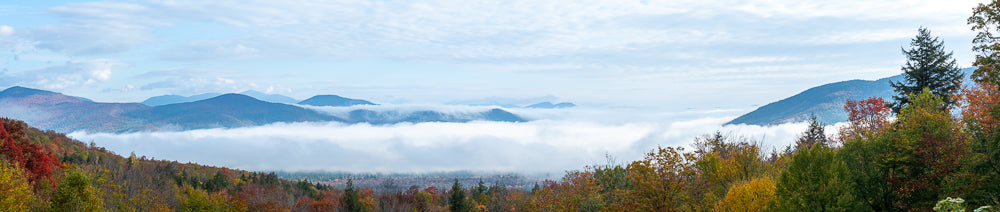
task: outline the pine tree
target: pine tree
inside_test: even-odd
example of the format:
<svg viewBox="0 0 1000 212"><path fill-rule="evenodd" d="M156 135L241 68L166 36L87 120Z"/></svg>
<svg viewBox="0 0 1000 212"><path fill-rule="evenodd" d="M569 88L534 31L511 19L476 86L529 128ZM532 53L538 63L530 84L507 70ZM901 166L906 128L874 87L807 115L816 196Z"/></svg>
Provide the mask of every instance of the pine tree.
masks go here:
<svg viewBox="0 0 1000 212"><path fill-rule="evenodd" d="M347 210L352 212L361 211L365 211L364 207L360 200L360 196L359 193L353 184L353 180L349 178L344 191L343 200Z"/></svg>
<svg viewBox="0 0 1000 212"><path fill-rule="evenodd" d="M468 212L473 210L469 201L466 197L466 193L461 184L456 178L452 188L450 200L449 199L450 207L450 211L455 212Z"/></svg>
<svg viewBox="0 0 1000 212"><path fill-rule="evenodd" d="M921 27L918 31L918 35L911 40L911 50L902 49L902 53L908 58L906 64L901 68L903 72L904 81L898 82L890 82L896 93L892 107L893 111L898 114L903 107L909 104L908 98L912 95L920 93L925 88L929 88L932 94L941 97L944 101L945 106L953 105L956 101L950 97L960 89L963 76L956 64L956 60L952 58L952 53L945 53L943 43L943 41L939 41L937 37L932 37L928 29Z"/></svg>
<svg viewBox="0 0 1000 212"><path fill-rule="evenodd" d="M815 145L829 146L824 130L824 125L820 123L815 115L812 115L809 120L809 126L806 132L804 132L802 136L797 139L796 144L796 151L809 148Z"/></svg>

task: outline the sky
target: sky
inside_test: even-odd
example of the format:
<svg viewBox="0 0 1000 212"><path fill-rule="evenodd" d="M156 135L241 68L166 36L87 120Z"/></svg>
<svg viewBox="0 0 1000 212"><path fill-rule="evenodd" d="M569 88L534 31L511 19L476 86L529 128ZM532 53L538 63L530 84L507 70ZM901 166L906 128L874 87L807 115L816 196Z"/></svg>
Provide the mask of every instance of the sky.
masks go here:
<svg viewBox="0 0 1000 212"><path fill-rule="evenodd" d="M971 31L965 21L978 1L759 0L755 1L651 0L633 1L547 0L475 1L435 0L243 1L5 1L0 4L0 88L17 85L60 92L106 102L138 102L152 96L168 94L189 95L211 92L225 93L253 90L304 99L317 94L333 94L391 104L429 104L494 99L519 100L540 98L601 107L630 107L666 111L692 109L749 109L791 96L816 85L852 79L876 79L898 74L905 59L900 52L921 26L929 28L934 36L940 37L962 67L971 65Z"/></svg>

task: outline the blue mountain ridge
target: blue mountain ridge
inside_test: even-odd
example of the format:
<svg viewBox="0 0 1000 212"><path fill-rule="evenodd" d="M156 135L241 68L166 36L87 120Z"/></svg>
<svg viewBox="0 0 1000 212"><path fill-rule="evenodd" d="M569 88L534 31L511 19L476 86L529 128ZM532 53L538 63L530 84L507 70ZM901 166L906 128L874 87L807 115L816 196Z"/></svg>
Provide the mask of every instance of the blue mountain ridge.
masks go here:
<svg viewBox="0 0 1000 212"><path fill-rule="evenodd" d="M892 101L892 97L895 93L889 82L899 82L905 80L901 74L873 81L867 80L850 80L826 84L808 89L798 94L760 107L725 124L772 125L805 121L813 114L817 116L817 120L826 124L830 124L847 121L847 113L842 109L847 99L859 100L871 97L881 97L887 102ZM967 85L971 83L969 77L975 68L965 68L960 71L966 75L962 85Z"/></svg>
<svg viewBox="0 0 1000 212"><path fill-rule="evenodd" d="M311 122L334 121L348 123L391 124L406 122L465 122L477 120L516 122L527 121L514 114L498 108L478 113L457 115L431 111L402 112L394 111L386 111L378 112L360 109L351 111L352 116L344 118L293 105L263 101L247 95L239 94L224 94L202 100L154 106L150 106L138 103L105 103L86 101L80 98L49 91L14 86L0 92L0 116L23 120L34 126L64 132L83 130L94 132L129 132L149 130L176 129L180 130L225 127L229 128L255 126L279 122Z"/></svg>
<svg viewBox="0 0 1000 212"><path fill-rule="evenodd" d="M297 103L302 105L323 106L342 106L365 105L377 105L373 103L365 100L347 98L336 95L317 95Z"/></svg>

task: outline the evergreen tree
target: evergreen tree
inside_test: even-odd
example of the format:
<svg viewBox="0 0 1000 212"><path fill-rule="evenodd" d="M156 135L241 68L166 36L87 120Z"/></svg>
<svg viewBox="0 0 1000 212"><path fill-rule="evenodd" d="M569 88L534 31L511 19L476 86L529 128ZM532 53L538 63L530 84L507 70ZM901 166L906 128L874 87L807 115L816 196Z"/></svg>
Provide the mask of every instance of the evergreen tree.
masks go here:
<svg viewBox="0 0 1000 212"><path fill-rule="evenodd" d="M930 89L931 93L942 98L946 107L952 105L956 102L950 97L960 89L963 76L956 64L956 60L952 58L952 53L945 53L943 43L943 41L939 41L937 37L932 37L926 28L921 27L918 31L918 35L911 40L911 49L907 50L901 50L908 60L902 68L904 81L898 82L890 82L891 86L895 89L896 95L893 97L895 101L891 105L894 112L898 114L903 107L909 104L908 98L912 95L920 93L925 88Z"/></svg>
<svg viewBox="0 0 1000 212"><path fill-rule="evenodd" d="M451 191L451 196L449 201L450 207L450 211L455 212L468 212L473 210L473 209L469 201L466 197L466 193L461 184L456 178Z"/></svg>
<svg viewBox="0 0 1000 212"><path fill-rule="evenodd" d="M343 199L344 205L348 211L354 212L361 211L365 211L364 207L360 200L360 196L359 193L353 184L353 180L349 178L346 185L344 192Z"/></svg>
<svg viewBox="0 0 1000 212"><path fill-rule="evenodd" d="M817 144L823 146L829 146L829 141L826 137L824 130L824 125L820 123L815 115L812 115L809 120L809 126L806 132L804 132L802 136L797 139L796 144L796 151L809 148Z"/></svg>

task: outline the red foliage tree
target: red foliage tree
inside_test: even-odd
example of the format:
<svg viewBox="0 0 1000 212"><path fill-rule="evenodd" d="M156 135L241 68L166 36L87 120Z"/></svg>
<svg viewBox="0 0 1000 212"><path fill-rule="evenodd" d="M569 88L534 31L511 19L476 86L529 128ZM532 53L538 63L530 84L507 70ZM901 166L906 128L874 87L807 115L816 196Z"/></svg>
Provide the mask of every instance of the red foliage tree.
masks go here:
<svg viewBox="0 0 1000 212"><path fill-rule="evenodd" d="M847 127L841 128L839 140L842 143L848 140L858 138L865 138L872 133L877 132L889 125L888 115L891 109L888 107L886 102L880 97L872 97L862 100L847 100L844 106L845 111L848 112L848 118L849 124Z"/></svg>
<svg viewBox="0 0 1000 212"><path fill-rule="evenodd" d="M25 123L5 118L0 120L0 141L2 141L2 145L0 145L0 153L15 164L26 169L29 173L29 181L36 185L40 179L45 178L49 180L54 186L55 182L51 177L53 171L53 167L59 166L59 159L51 152L46 150L41 145L33 143L29 141L25 131Z"/></svg>

